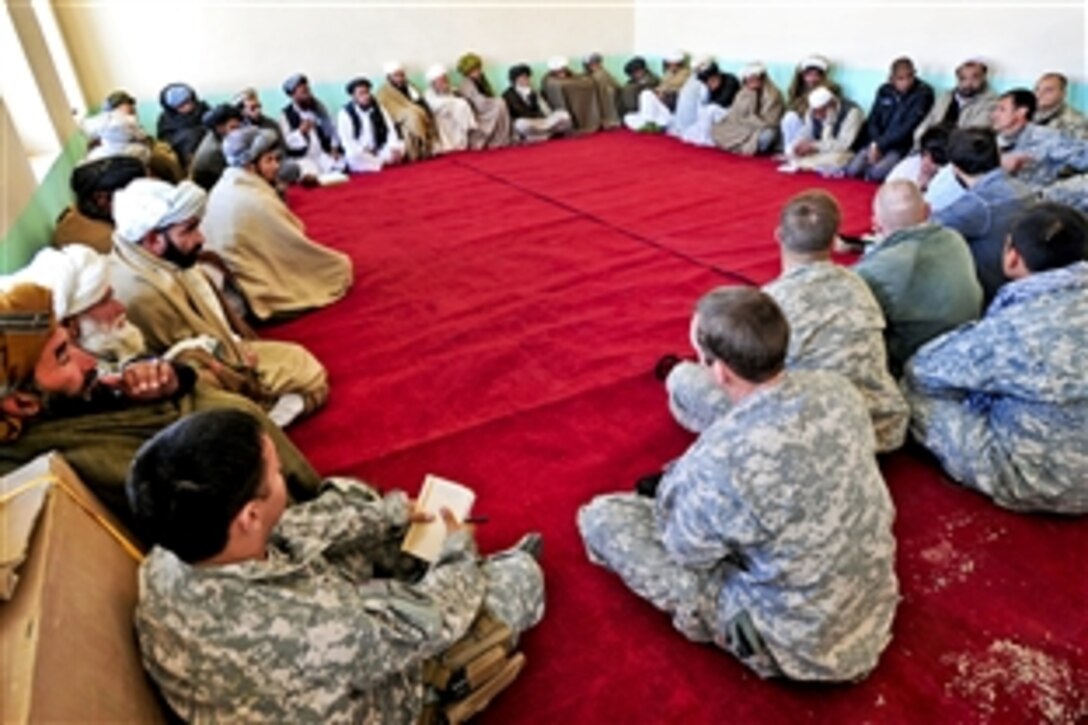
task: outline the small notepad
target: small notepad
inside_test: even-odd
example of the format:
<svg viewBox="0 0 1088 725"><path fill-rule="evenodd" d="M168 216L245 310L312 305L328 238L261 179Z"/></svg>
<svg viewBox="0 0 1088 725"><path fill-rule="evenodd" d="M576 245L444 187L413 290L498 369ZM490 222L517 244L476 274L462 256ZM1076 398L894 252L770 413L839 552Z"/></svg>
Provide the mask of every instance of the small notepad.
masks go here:
<svg viewBox="0 0 1088 725"><path fill-rule="evenodd" d="M416 504L416 511L432 515L434 519L427 523L414 523L409 529L405 537L401 550L425 561L432 562L437 560L447 536L447 530L439 512L445 507L460 521L464 521L469 515L475 500L475 493L470 489L458 483L429 474L425 479Z"/></svg>

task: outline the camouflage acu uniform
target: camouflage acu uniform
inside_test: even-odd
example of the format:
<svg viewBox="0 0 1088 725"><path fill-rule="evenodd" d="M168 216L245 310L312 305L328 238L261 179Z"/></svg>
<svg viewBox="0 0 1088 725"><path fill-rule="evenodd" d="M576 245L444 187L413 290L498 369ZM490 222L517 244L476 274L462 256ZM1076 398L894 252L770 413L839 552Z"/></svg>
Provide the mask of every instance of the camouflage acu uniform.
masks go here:
<svg viewBox="0 0 1088 725"><path fill-rule="evenodd" d="M951 477L992 497L998 504L1011 509L1081 513L1088 511L1088 263L1082 262L1068 267L1034 275L1004 285L982 320L957 329L923 347L908 366L903 384L913 411L912 433L920 442L936 454Z"/></svg>
<svg viewBox="0 0 1088 725"><path fill-rule="evenodd" d="M899 448L905 439L910 411L889 371L884 336L885 321L879 305L865 282L854 272L829 262L815 262L791 269L763 288L781 307L790 326L790 339L786 365L790 369L827 370L842 374L855 385L865 398L877 440L877 450L881 453ZM702 432L729 409L729 402L706 366L693 363L681 363L674 368L666 381L670 409L680 425L694 432Z"/></svg>
<svg viewBox="0 0 1088 725"><path fill-rule="evenodd" d="M842 377L829 372L787 372L783 380L746 398L716 422L666 472L655 500L624 494L600 496L579 510L578 524L591 560L617 573L631 589L671 615L676 628L693 641L713 641L764 676L781 675L804 680L854 680L870 673L888 642L899 592L894 568L893 505L874 458L874 442L861 395Z"/></svg>
<svg viewBox="0 0 1088 725"><path fill-rule="evenodd" d="M1003 153L1024 154L1032 159L1016 173L1015 177L1034 190L1042 192L1045 198L1085 209L1088 202L1084 194L1088 187L1085 175L1088 171L1088 140L1063 133L1059 130L1028 123L1013 139L1002 139L1007 143L1011 141L1012 145L1003 147Z"/></svg>
<svg viewBox="0 0 1088 725"><path fill-rule="evenodd" d="M439 561L415 584L377 575L394 568L408 513L407 498L399 491L380 498L375 491L350 480L330 480L317 500L287 509L270 543L267 559L223 566L192 567L162 548L155 548L141 567L136 623L145 664L176 712L188 721L336 722L407 723L417 720L426 695L421 679L421 662L447 648L463 635L484 603L517 633L537 623L543 614L543 575L532 556L515 549L480 562L470 538L461 532L450 537Z"/></svg>
<svg viewBox="0 0 1088 725"><path fill-rule="evenodd" d="M1047 112L1037 111L1033 119L1034 124L1056 130L1064 134L1081 138L1088 138L1088 120L1083 113L1063 102L1061 105Z"/></svg>

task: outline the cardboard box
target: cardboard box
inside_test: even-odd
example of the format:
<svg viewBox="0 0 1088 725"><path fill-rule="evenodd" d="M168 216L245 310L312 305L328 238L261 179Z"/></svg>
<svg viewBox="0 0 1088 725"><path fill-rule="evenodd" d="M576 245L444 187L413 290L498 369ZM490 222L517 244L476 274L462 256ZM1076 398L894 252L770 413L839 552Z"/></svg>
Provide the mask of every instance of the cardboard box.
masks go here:
<svg viewBox="0 0 1088 725"><path fill-rule="evenodd" d="M58 453L44 455L3 479L9 483L53 475L65 485L50 485L32 531L26 559L17 571L18 579L12 599L0 603L0 668L4 684L0 699L0 723L76 721L166 723L166 712L142 667L132 621L137 595L137 562L94 516L99 516L123 533L118 523L78 479ZM19 520L13 525L4 525L4 533L19 529ZM0 516L12 515L11 511L0 511ZM85 510L72 496L85 503Z"/></svg>

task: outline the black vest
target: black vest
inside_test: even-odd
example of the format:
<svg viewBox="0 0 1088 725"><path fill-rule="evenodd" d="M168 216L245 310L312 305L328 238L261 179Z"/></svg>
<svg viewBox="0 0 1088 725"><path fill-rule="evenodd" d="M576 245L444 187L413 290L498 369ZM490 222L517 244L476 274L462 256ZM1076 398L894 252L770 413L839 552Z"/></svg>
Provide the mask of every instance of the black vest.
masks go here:
<svg viewBox="0 0 1088 725"><path fill-rule="evenodd" d="M379 150L385 146L388 136L388 128L385 122L384 116L379 105L376 101L372 101L370 108L365 110L371 121L374 133L375 151ZM362 119L359 113L359 108L353 100L343 106L352 123L353 131L353 139L358 139L362 131Z"/></svg>
<svg viewBox="0 0 1088 725"><path fill-rule="evenodd" d="M333 153L333 147L332 140L326 132L320 116L315 124L314 128L317 133L321 147L325 153ZM297 130L302 122L301 116L293 104L290 104L284 108L283 112L288 122L289 126L293 130ZM287 156L298 157L306 156L307 149L292 150L289 146L286 150Z"/></svg>

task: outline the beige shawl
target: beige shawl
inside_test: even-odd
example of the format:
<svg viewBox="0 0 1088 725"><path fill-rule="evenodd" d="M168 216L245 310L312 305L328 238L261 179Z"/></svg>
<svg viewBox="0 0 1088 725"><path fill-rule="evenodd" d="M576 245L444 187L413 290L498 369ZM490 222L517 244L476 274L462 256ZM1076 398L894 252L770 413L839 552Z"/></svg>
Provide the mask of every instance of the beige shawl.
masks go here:
<svg viewBox="0 0 1088 725"><path fill-rule="evenodd" d="M766 128L777 128L785 109L784 101L780 90L767 78L760 93L744 87L738 92L727 116L712 127L712 137L716 145L725 150L745 155L754 155L757 150L759 132Z"/></svg>
<svg viewBox="0 0 1088 725"><path fill-rule="evenodd" d="M321 246L306 236L302 222L290 211L271 186L256 174L242 168L227 168L210 193L202 226L208 249L218 254L232 273L254 316L263 321L279 314L288 314L325 306L343 297L353 282L352 262L347 255Z"/></svg>

